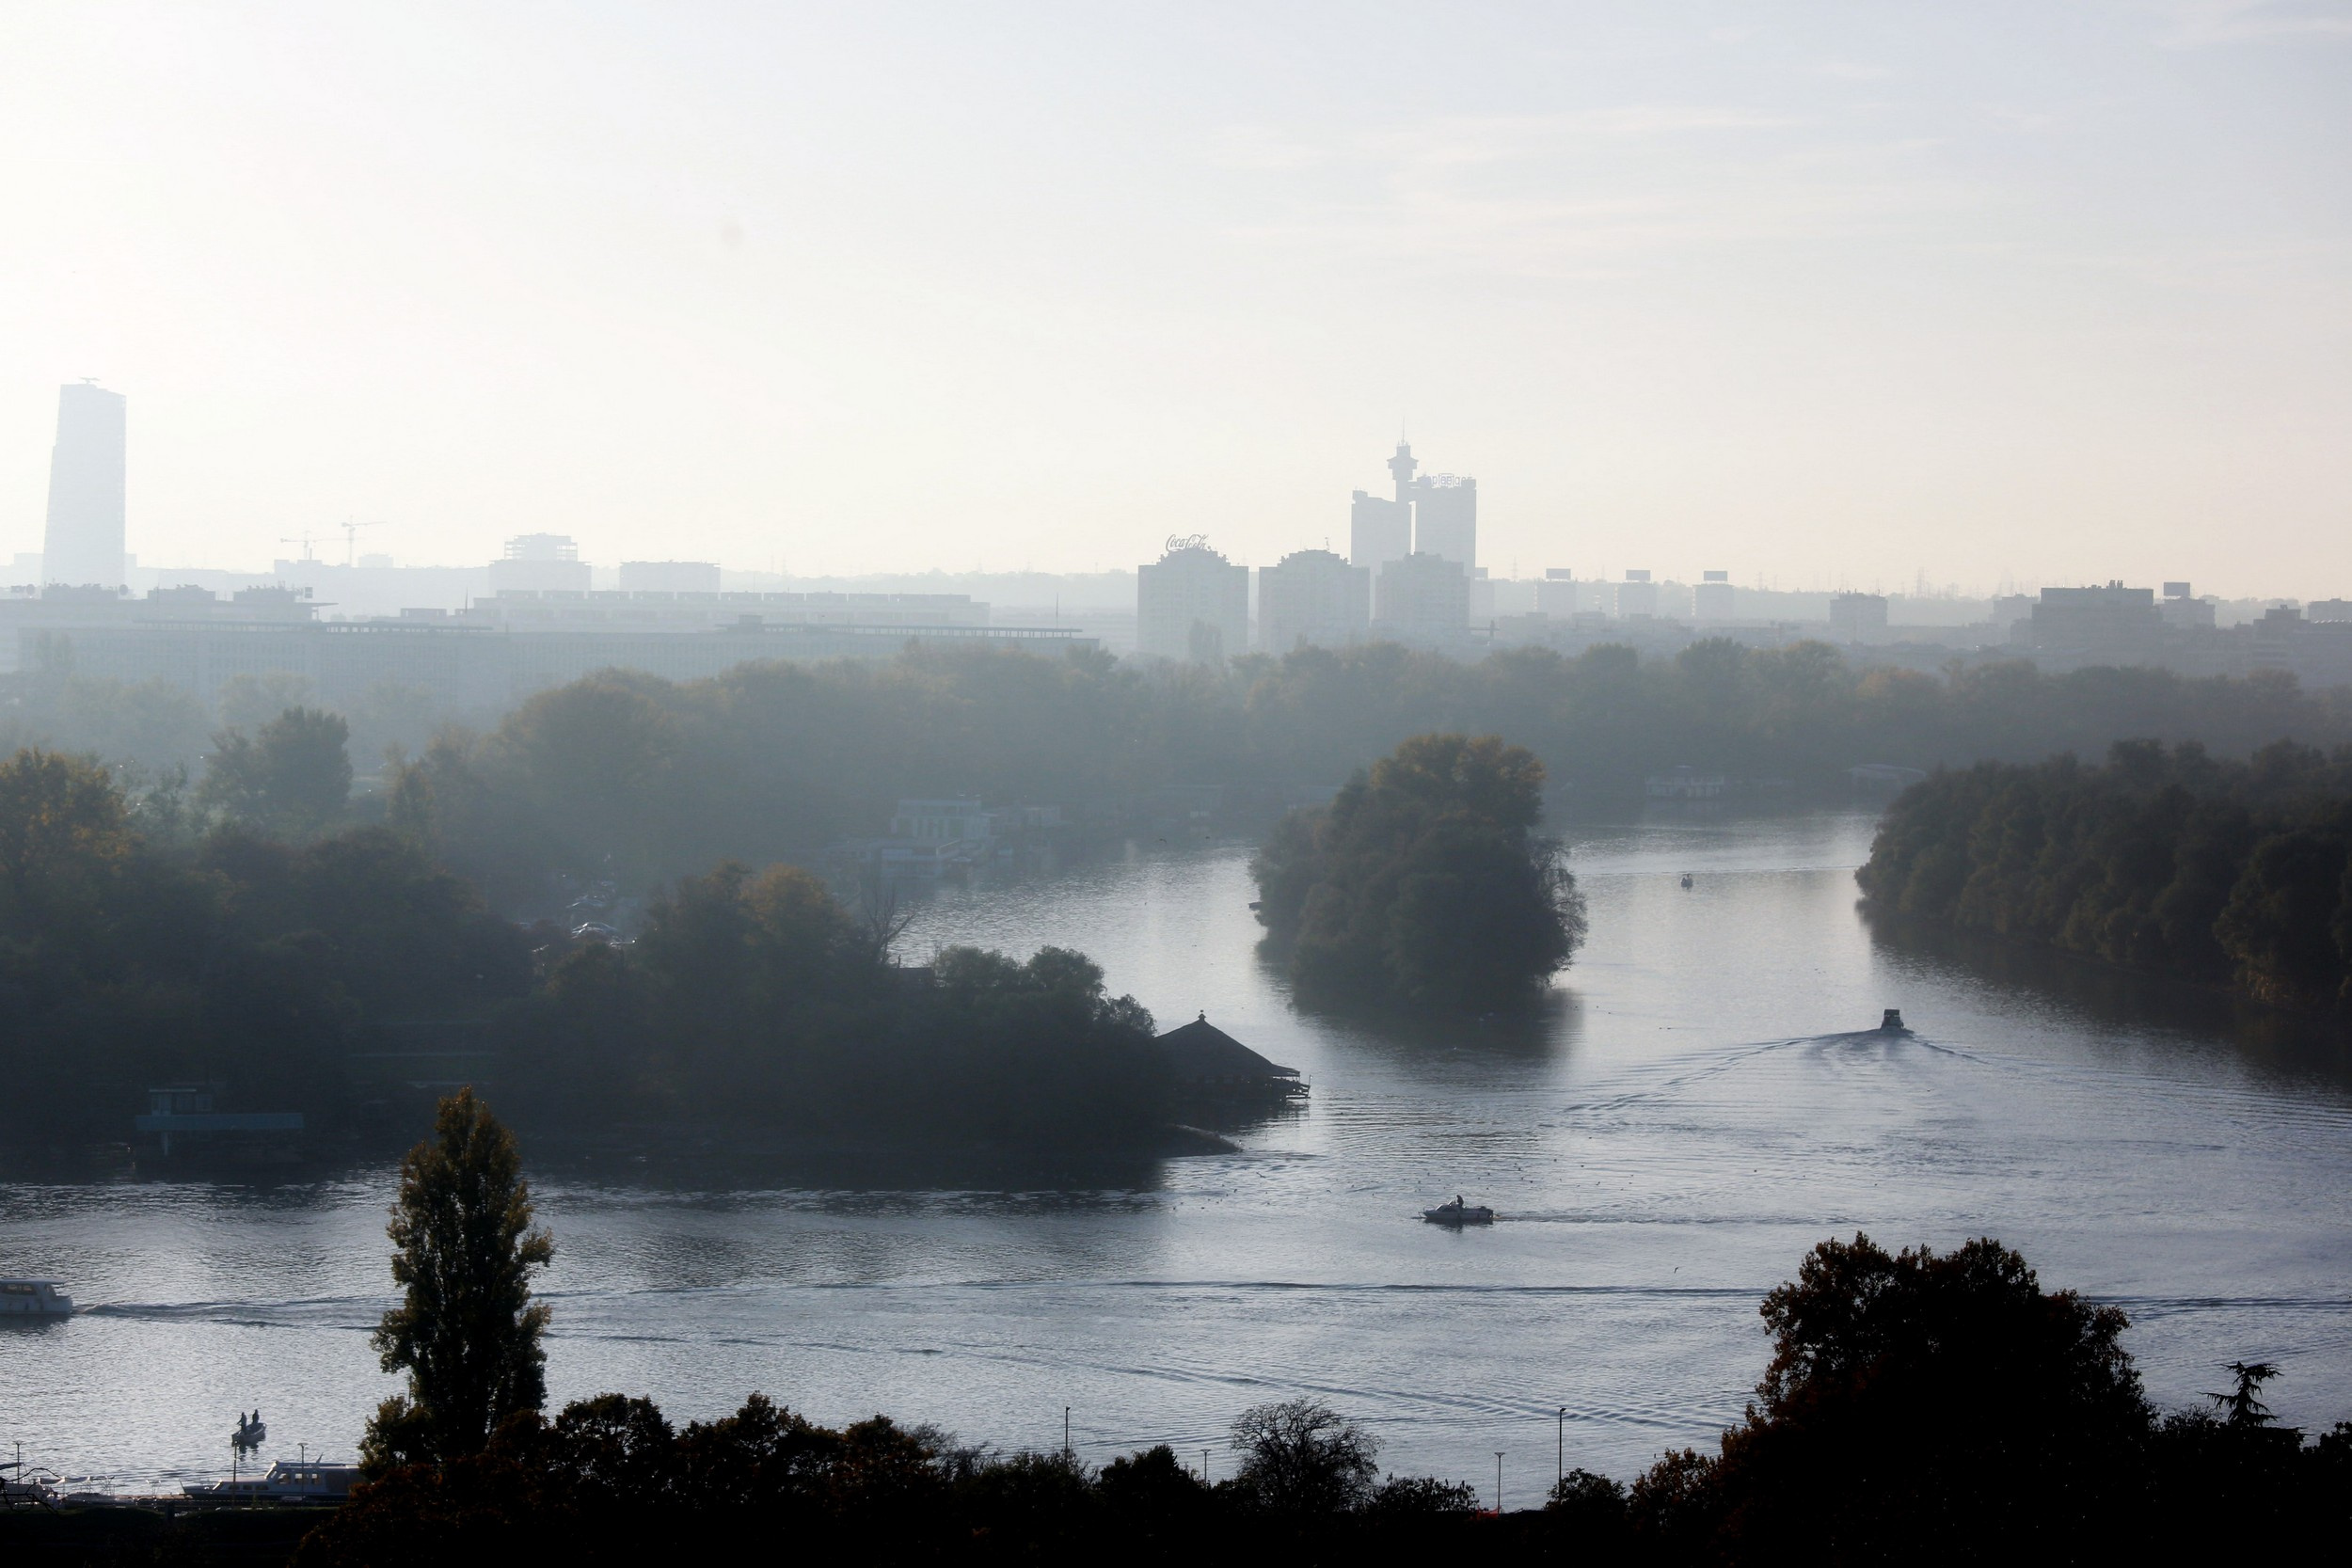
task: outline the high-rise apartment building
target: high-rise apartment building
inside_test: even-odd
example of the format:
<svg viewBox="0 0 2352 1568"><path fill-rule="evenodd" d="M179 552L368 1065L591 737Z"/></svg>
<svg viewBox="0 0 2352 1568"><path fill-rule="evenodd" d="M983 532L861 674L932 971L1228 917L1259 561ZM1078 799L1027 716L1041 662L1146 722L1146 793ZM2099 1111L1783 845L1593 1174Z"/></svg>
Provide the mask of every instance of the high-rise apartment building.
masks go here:
<svg viewBox="0 0 2352 1568"><path fill-rule="evenodd" d="M1703 622L1724 622L1734 618L1735 593L1726 571L1708 570L1703 572L1701 582L1692 588L1693 619Z"/></svg>
<svg viewBox="0 0 2352 1568"><path fill-rule="evenodd" d="M1409 638L1442 640L1460 636L1468 626L1470 616L1470 573L1461 563L1440 557L1417 553L1383 565L1376 579L1375 619L1384 630Z"/></svg>
<svg viewBox="0 0 2352 1568"><path fill-rule="evenodd" d="M50 476L42 576L50 583L119 587L125 581L126 457L126 404L123 396L85 382L62 386Z"/></svg>
<svg viewBox="0 0 2352 1568"><path fill-rule="evenodd" d="M1538 612L1555 620L1567 620L1578 611L1578 587L1571 568L1554 567L1546 569L1544 577L1535 586L1535 608Z"/></svg>
<svg viewBox="0 0 2352 1568"><path fill-rule="evenodd" d="M1847 641L1856 641L1886 628L1889 618L1889 603L1884 595L1850 592L1836 594L1830 599L1828 614L1832 636Z"/></svg>
<svg viewBox="0 0 2352 1568"><path fill-rule="evenodd" d="M1658 586L1651 579L1651 573L1645 569L1627 570L1616 591L1616 614L1621 618L1654 618L1658 610Z"/></svg>
<svg viewBox="0 0 2352 1568"><path fill-rule="evenodd" d="M1138 649L1144 654L1215 665L1248 650L1248 570L1210 547L1203 536L1170 537L1161 561L1138 567Z"/></svg>
<svg viewBox="0 0 2352 1568"><path fill-rule="evenodd" d="M1352 564L1327 549L1297 550L1258 573L1258 619L1261 648L1276 655L1287 654L1299 645L1342 646L1363 640L1370 619L1372 573L1369 567Z"/></svg>

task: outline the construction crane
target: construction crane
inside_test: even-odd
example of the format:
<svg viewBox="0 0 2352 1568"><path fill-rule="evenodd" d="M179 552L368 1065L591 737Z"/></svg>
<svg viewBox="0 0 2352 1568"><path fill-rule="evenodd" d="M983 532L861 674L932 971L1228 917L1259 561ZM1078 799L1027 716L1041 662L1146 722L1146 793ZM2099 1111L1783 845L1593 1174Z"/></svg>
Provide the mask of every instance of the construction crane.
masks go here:
<svg viewBox="0 0 2352 1568"><path fill-rule="evenodd" d="M282 543L297 543L303 546L303 559L307 561L315 559L312 549L313 533L306 527L297 537L280 537L278 542Z"/></svg>
<svg viewBox="0 0 2352 1568"><path fill-rule="evenodd" d="M378 521L347 521L340 526L346 534L346 566L356 565L356 536L358 530L371 527L381 526Z"/></svg>

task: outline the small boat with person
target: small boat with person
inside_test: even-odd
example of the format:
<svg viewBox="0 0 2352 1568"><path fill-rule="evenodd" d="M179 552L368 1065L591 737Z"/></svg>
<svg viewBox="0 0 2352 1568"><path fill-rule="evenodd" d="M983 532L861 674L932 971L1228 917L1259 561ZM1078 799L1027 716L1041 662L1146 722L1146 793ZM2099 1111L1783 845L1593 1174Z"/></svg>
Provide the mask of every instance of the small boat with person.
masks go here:
<svg viewBox="0 0 2352 1568"><path fill-rule="evenodd" d="M1495 1211L1484 1205L1469 1206L1458 1194L1451 1202L1422 1212L1424 1222L1452 1227L1493 1225L1496 1218Z"/></svg>

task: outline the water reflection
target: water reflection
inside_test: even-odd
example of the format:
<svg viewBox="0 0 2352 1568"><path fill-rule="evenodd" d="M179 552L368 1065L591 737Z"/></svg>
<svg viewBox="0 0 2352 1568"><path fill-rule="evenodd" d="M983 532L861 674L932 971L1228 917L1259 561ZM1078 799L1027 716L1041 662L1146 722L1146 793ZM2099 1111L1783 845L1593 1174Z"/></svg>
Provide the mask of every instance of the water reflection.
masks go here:
<svg viewBox="0 0 2352 1568"><path fill-rule="evenodd" d="M2183 1050L2227 1044L2245 1064L2291 1081L2314 1082L2338 1089L2352 1088L2352 1041L2338 1021L2263 1007L2218 988L2155 973L2130 971L2036 944L1874 912L1858 905L1875 945L1896 967L1908 965L1949 982L2014 994L2030 1003L2073 1013L2085 1023L2140 1037L2172 1039Z"/></svg>

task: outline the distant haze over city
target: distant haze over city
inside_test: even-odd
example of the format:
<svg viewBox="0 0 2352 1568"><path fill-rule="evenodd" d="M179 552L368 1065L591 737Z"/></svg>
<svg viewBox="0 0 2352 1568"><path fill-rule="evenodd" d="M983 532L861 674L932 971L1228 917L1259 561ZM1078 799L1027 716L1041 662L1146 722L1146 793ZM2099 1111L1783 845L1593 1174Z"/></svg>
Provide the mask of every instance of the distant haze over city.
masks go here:
<svg viewBox="0 0 2352 1568"><path fill-rule="evenodd" d="M1729 574L1740 585L1893 591L2192 578L2201 593L2315 598L2352 592L2352 13L2338 6L2185 1L2169 5L1551 7L776 8L12 7L0 21L1 202L0 559L41 550L61 387L89 378L127 400L125 546L142 564L248 568L347 544L405 564L482 565L516 535L566 534L590 562L689 560L772 574L1131 570L1192 534L1251 567L1349 539L1351 492L1382 492L1400 431L1432 469L1477 480L1478 562L1498 577Z"/></svg>

